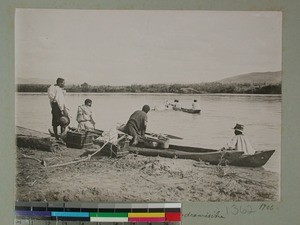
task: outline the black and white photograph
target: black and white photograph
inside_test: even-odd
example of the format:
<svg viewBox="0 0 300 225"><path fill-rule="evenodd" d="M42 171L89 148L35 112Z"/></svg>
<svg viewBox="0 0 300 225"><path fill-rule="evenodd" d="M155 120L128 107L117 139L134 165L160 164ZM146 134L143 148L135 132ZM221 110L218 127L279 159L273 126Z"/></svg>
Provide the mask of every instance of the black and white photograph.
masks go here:
<svg viewBox="0 0 300 225"><path fill-rule="evenodd" d="M16 201L75 202L81 201L94 202L216 202L281 201L281 133L282 101L281 81L282 71L282 13L278 11L222 11L188 10L107 10L25 9L17 8L15 15L15 69Z"/></svg>

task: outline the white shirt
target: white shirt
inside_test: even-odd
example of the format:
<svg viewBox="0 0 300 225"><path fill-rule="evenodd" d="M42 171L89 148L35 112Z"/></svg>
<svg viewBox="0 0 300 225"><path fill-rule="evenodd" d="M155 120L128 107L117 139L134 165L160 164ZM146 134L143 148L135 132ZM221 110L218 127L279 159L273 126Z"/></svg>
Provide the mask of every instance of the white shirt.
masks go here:
<svg viewBox="0 0 300 225"><path fill-rule="evenodd" d="M64 90L60 87L57 85L51 85L48 89L48 96L51 104L52 103L57 103L61 111L65 109L65 101L64 96L65 90Z"/></svg>
<svg viewBox="0 0 300 225"><path fill-rule="evenodd" d="M84 130L93 129L94 127L94 121L92 117L92 112L91 107L85 106L87 105L83 105L78 107L77 117L76 119L78 123L78 130Z"/></svg>
<svg viewBox="0 0 300 225"><path fill-rule="evenodd" d="M193 102L192 105L192 109L198 110L199 108L200 110L200 107L198 103L197 102Z"/></svg>
<svg viewBox="0 0 300 225"><path fill-rule="evenodd" d="M78 107L77 118L77 122L81 122L90 121L92 118L92 112L91 107L85 106L87 105L83 105Z"/></svg>
<svg viewBox="0 0 300 225"><path fill-rule="evenodd" d="M254 154L255 152L255 151L250 142L246 136L242 134L243 135L235 135L227 145L226 149L230 149L230 148L238 151L242 151L246 153L247 154Z"/></svg>

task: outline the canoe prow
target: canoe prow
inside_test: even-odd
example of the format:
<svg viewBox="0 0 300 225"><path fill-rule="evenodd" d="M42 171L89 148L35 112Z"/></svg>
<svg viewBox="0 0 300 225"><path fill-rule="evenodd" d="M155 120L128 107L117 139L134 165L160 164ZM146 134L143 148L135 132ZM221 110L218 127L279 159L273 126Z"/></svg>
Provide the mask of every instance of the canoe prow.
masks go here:
<svg viewBox="0 0 300 225"><path fill-rule="evenodd" d="M157 156L171 158L188 159L207 162L214 165L229 165L232 161L236 161L237 160L243 155L243 151L224 151L202 152L188 152L180 151L172 149L165 149L165 150L145 148L135 147L130 146L129 152L135 153L146 156L152 156L156 157Z"/></svg>
<svg viewBox="0 0 300 225"><path fill-rule="evenodd" d="M275 150L265 150L261 151L257 151L252 155L243 155L237 160L231 162L231 165L235 166L248 167L259 167L264 166L273 154L274 154Z"/></svg>
<svg viewBox="0 0 300 225"><path fill-rule="evenodd" d="M260 167L264 166L276 150L269 150L257 151L252 155L248 155L241 151L222 151L211 149L195 147L181 146L174 145L170 145L168 149L158 149L138 147L132 147L131 145L129 151L135 153L146 156L160 156L162 157L173 158L190 159L198 161L202 161L207 162L214 165L228 165L246 167Z"/></svg>

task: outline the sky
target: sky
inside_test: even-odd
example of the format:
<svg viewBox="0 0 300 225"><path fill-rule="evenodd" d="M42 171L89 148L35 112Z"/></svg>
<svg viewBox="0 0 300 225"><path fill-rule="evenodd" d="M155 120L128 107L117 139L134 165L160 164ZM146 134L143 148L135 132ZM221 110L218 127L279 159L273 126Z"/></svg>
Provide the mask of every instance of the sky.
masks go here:
<svg viewBox="0 0 300 225"><path fill-rule="evenodd" d="M37 9L17 9L15 16L15 64L16 78L36 78L55 81L57 77L64 77L67 84L81 84L85 82L92 85L128 85L132 84L181 83L189 84L215 81L237 75L254 72L280 71L282 63L282 12L270 11L201 11L193 10L189 11L139 10L71 10Z"/></svg>

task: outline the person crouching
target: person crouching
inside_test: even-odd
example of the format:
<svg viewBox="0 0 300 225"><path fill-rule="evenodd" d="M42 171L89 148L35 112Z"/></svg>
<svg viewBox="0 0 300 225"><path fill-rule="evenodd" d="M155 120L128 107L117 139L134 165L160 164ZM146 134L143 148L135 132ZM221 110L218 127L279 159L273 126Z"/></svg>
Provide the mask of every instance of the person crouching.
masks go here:
<svg viewBox="0 0 300 225"><path fill-rule="evenodd" d="M78 123L78 131L85 130L94 129L95 127L95 122L92 115L92 110L91 108L92 104L92 100L90 99L86 99L84 103L84 105L78 106L77 117L76 119Z"/></svg>
<svg viewBox="0 0 300 225"><path fill-rule="evenodd" d="M140 136L145 136L146 129L148 120L147 114L150 110L150 109L149 105L144 105L142 108L142 110L138 110L133 113L130 117L124 129L124 132L132 136L133 137L132 144L132 145L136 145L141 141Z"/></svg>

